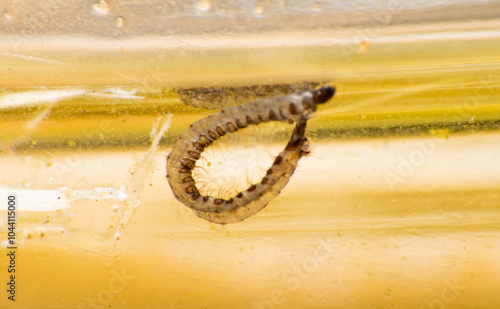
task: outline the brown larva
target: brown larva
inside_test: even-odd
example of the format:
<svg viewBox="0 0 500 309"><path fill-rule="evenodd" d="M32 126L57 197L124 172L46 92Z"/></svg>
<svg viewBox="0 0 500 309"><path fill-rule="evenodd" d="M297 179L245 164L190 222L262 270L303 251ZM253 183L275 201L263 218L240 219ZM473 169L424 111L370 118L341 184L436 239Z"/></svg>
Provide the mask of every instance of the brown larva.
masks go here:
<svg viewBox="0 0 500 309"><path fill-rule="evenodd" d="M260 99L243 106L225 108L217 113L202 119L191 125L189 129L182 134L167 158L167 178L175 197L186 206L191 208L198 216L213 223L224 224L239 222L255 214L267 205L285 187L296 168L300 158L309 152L309 142L304 135L307 121L316 109L316 105L327 101L335 94L335 88L326 86L314 91L306 91L270 99ZM202 152L220 137L251 125L255 125L271 121L279 121L297 124L289 141L285 148L276 158L274 162L260 182L251 186L228 200L201 195L192 176L192 172Z"/></svg>

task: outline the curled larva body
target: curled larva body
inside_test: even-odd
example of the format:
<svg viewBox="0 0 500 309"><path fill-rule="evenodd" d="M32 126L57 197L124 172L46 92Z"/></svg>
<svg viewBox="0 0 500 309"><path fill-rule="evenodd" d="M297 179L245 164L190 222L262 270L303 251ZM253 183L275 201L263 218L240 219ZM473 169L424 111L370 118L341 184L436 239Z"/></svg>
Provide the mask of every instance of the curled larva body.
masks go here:
<svg viewBox="0 0 500 309"><path fill-rule="evenodd" d="M301 156L307 153L308 142L304 135L307 121L316 109L316 105L327 101L334 95L335 89L331 87L324 87L315 91L306 91L301 93L288 95L272 99L257 100L244 106L226 108L191 125L189 129L182 134L167 158L167 178L176 199L192 209L200 217L214 223L223 224L238 222L256 213L264 207L276 196L287 183L294 171ZM277 158L260 183L251 186L246 190L227 200L201 195L192 176L192 171L205 148L209 147L213 142L226 134L235 132L246 127L269 121L279 121L297 124L290 140L286 147Z"/></svg>
<svg viewBox="0 0 500 309"><path fill-rule="evenodd" d="M271 200L277 196L286 185L294 172L301 157L309 153L309 142L304 135L306 124L306 120L301 120L297 125L288 144L285 148L275 159L271 167L267 170L266 174L259 183L253 185L245 191L241 192L233 198L227 201L223 200L222 204L235 204L234 199L238 203L238 207L227 207L226 211L209 212L194 210L199 217L212 222L222 224L235 223L243 220L253 215L265 207Z"/></svg>

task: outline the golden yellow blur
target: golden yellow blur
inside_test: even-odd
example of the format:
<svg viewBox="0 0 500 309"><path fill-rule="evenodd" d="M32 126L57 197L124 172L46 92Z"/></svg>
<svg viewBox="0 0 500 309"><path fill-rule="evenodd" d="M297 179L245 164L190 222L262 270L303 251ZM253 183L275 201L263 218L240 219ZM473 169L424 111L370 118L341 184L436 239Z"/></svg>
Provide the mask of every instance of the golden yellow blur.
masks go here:
<svg viewBox="0 0 500 309"><path fill-rule="evenodd" d="M237 35L204 47L143 50L135 47L133 40L95 49L90 56L83 37L69 37L64 49L54 38L54 50L44 46L43 52L27 48L30 58L0 53L0 67L11 69L0 74L0 193L0 209L6 210L7 194L16 193L19 207L17 227L16 302L8 301L6 292L1 293L0 308L497 308L500 303L500 132L500 41L493 31L500 20L381 27L360 42L350 41L353 31L303 31L284 36L280 33ZM321 106L307 127L314 153L300 161L298 170L282 193L264 210L241 223L221 227L204 221L174 199L165 177L165 160L176 137L195 121L214 112L185 105L176 92L176 88L281 84L304 81L333 82L338 90L333 100ZM207 164L232 175L225 167L244 179L248 169L234 153L243 148L252 162L265 162L254 170L266 170L271 154L276 155L284 145L290 128L279 123L244 135L239 142L224 142ZM172 114L171 122L156 151L151 146L154 125L161 116ZM8 256L0 255L0 281L6 291ZM7 221L3 211L0 220L0 239L7 240ZM294 45L258 45L275 41L306 43ZM266 151L251 151L262 143ZM241 44L228 48L233 39Z"/></svg>

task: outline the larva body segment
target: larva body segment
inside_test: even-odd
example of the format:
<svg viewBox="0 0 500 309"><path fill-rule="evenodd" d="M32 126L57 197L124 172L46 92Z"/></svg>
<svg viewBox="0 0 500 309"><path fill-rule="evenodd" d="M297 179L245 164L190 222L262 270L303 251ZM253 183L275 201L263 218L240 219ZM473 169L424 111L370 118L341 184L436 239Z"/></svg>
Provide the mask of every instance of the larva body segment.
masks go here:
<svg viewBox="0 0 500 309"><path fill-rule="evenodd" d="M328 101L334 94L335 88L327 86L315 91L306 91L271 99L261 99L243 106L226 108L191 125L189 129L182 134L167 158L167 178L176 199L192 209L200 217L211 222L222 224L239 222L261 210L285 187L296 168L299 159L308 152L309 142L304 135L307 121L316 109L316 105ZM268 170L261 182L251 186L246 190L227 200L201 195L191 174L194 167L202 152L220 137L251 125L255 125L270 121L279 121L297 124L288 144Z"/></svg>

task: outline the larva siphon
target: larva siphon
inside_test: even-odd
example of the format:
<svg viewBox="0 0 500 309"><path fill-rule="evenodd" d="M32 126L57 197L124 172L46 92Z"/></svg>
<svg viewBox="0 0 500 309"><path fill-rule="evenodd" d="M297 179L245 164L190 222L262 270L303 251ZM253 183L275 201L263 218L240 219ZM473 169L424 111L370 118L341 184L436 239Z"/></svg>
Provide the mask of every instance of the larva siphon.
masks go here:
<svg viewBox="0 0 500 309"><path fill-rule="evenodd" d="M317 90L300 92L270 99L260 99L243 106L225 108L214 114L193 123L188 130L182 133L167 158L167 178L176 199L192 209L199 217L211 222L221 224L235 223L243 220L255 214L267 205L273 198L277 196L286 185L294 172L301 157L309 153L309 142L304 135L307 123L319 104L327 102L335 94L335 87L326 86ZM214 142L226 134L233 133L250 125L256 125L271 121L280 121L290 123L297 123L290 139L284 150L277 156L274 162L260 182L251 186L228 200L201 195L192 176L192 172L202 152Z"/></svg>

